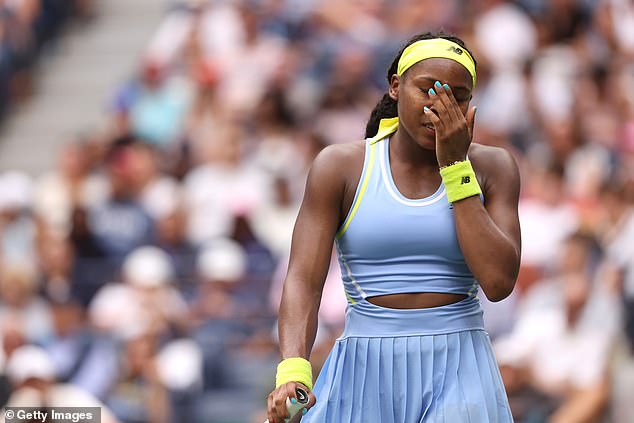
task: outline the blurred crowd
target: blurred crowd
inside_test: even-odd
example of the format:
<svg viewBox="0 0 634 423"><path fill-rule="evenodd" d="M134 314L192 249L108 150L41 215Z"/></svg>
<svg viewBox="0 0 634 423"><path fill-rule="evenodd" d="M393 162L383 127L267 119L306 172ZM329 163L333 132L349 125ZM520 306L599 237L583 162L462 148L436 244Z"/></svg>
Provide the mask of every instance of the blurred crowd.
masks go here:
<svg viewBox="0 0 634 423"><path fill-rule="evenodd" d="M387 87L385 73L396 52L412 34L440 29L461 36L478 61L478 83L472 104L479 106L474 142L505 147L513 153L521 169L522 269L512 297L494 305L479 297L517 422L632 422L634 382L634 3L628 0L348 0L195 0L171 3L138 64L138 72L113 90L106 130L76 136L60 151L56 167L34 178L17 170L0 174L0 404L104 405L105 421L262 423L266 396L273 387L277 361L276 314L287 263L294 220L300 204L307 170L316 154L327 145L361 140L369 113ZM316 373L342 327L345 300L334 255L320 310L320 326L312 358ZM18 5L41 11L48 5L65 3L52 0L3 0L0 27L1 46L10 45L9 10ZM16 73L5 73L3 53L1 83L4 88ZM37 35L35 13L25 28ZM33 50L11 50L11 58Z"/></svg>
<svg viewBox="0 0 634 423"><path fill-rule="evenodd" d="M94 0L0 0L0 119L6 114L29 97L34 92L36 65L39 57L46 54L47 50L51 50L56 40L70 21L89 21L93 15L93 6Z"/></svg>

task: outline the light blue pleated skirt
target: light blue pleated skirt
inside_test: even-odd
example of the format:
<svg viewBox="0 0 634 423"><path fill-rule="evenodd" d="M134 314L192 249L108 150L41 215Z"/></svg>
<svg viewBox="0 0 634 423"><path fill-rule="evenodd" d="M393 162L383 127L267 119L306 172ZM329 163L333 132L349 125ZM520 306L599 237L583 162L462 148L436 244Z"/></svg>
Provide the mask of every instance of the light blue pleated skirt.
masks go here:
<svg viewBox="0 0 634 423"><path fill-rule="evenodd" d="M314 387L317 403L302 419L302 423L458 423L465 422L478 423L513 422L508 401L487 333L483 329L482 312L477 299L471 297L457 303L436 308L409 310L388 309L374 305L364 300L349 306L346 312L346 326L342 335L336 342L323 367Z"/></svg>

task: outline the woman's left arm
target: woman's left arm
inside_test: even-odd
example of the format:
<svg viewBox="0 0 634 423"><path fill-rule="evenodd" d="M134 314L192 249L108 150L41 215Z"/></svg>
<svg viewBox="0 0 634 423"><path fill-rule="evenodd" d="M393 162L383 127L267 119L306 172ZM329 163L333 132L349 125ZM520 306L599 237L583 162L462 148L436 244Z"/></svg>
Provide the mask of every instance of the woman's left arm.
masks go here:
<svg viewBox="0 0 634 423"><path fill-rule="evenodd" d="M487 147L485 168L486 176L482 189L485 197L485 205L477 195L454 202L454 215L458 240L464 257L471 271L480 284L488 299L492 301L499 301L509 296L513 289L520 265L521 241L518 208L520 181L518 167L510 153L503 149Z"/></svg>
<svg viewBox="0 0 634 423"><path fill-rule="evenodd" d="M501 148L479 146L477 164L485 185L483 189L486 206L476 194L453 202L454 214L458 240L464 257L471 271L490 301L499 301L509 296L514 287L520 264L521 242L518 209L520 179L518 167L510 153ZM463 113L449 86L437 82L429 94L432 101L432 109L425 107L424 112L434 126L436 133L436 152L440 167L448 166L457 161L465 161L471 143L476 109L472 108Z"/></svg>

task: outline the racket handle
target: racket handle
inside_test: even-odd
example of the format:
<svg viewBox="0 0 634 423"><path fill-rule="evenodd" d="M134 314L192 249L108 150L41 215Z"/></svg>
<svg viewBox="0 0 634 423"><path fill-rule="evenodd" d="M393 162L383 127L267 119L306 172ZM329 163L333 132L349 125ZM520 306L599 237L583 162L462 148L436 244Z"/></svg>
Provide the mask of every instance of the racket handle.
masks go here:
<svg viewBox="0 0 634 423"><path fill-rule="evenodd" d="M300 388L296 388L297 403L295 404L292 403L290 398L286 398L286 406L290 417L284 420L287 422L292 418L298 414L308 404L309 400L308 393L304 389ZM268 419L263 423L269 423Z"/></svg>

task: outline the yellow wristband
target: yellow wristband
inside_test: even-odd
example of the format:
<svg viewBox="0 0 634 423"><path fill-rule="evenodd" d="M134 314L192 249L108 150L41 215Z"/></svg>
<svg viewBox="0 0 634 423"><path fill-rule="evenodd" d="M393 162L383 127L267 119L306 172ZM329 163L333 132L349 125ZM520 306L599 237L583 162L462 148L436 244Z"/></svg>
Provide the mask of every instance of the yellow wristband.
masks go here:
<svg viewBox="0 0 634 423"><path fill-rule="evenodd" d="M481 189L479 185L474 171L469 160L455 163L439 170L447 193L448 202L452 203L461 200L465 198L481 194Z"/></svg>
<svg viewBox="0 0 634 423"><path fill-rule="evenodd" d="M284 360L278 364L276 378L276 388L288 382L298 382L303 384L310 390L312 390L312 368L309 361L300 357L292 357Z"/></svg>

